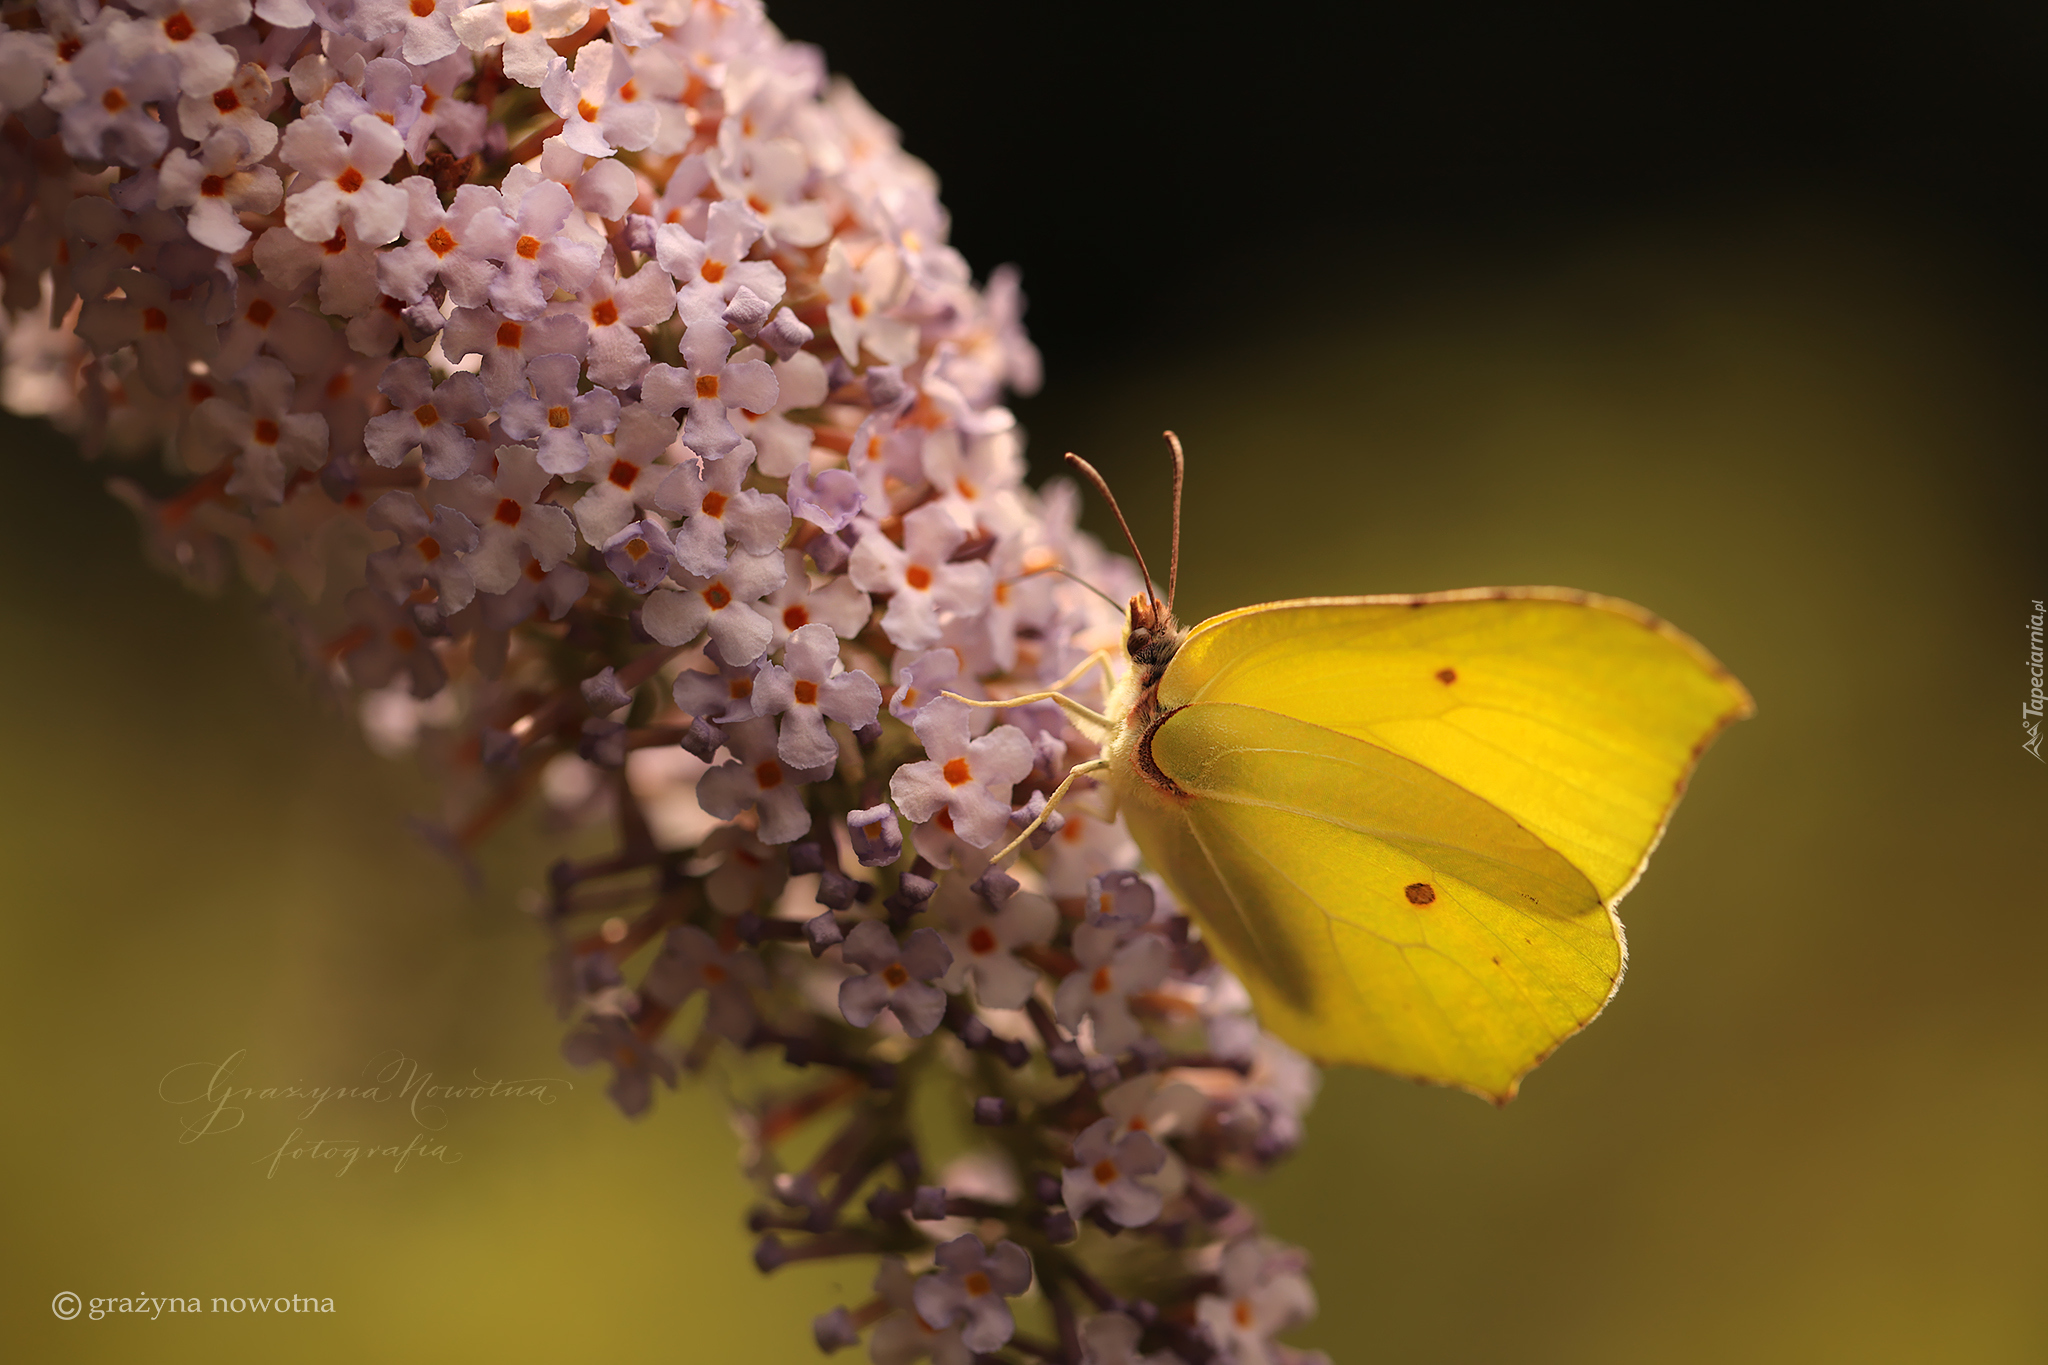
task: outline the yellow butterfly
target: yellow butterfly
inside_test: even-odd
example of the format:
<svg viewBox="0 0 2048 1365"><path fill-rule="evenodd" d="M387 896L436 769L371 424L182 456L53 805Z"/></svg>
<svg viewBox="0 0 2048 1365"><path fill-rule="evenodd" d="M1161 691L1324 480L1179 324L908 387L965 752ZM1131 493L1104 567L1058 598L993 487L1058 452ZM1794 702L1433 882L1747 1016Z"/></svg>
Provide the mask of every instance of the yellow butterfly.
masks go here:
<svg viewBox="0 0 2048 1365"><path fill-rule="evenodd" d="M1151 590L1128 602L1125 668L1101 714L1060 693L1108 658L1092 658L1051 691L982 705L1054 700L1101 744L1100 757L1070 771L1046 810L1087 774L1107 782L1140 849L1196 922L1216 956L1247 985L1262 1025L1311 1057L1464 1088L1505 1104L1525 1074L1602 1010L1626 970L1626 943L1615 907L1641 874L1701 753L1723 727L1754 712L1745 688L1693 640L1643 609L1613 598L1554 588L1483 589L1412 596L1306 598L1236 609L1184 631L1171 614L1178 559L1182 449L1169 431L1174 460L1174 554L1165 604ZM1116 501L1095 469L1068 455L1112 503Z"/></svg>

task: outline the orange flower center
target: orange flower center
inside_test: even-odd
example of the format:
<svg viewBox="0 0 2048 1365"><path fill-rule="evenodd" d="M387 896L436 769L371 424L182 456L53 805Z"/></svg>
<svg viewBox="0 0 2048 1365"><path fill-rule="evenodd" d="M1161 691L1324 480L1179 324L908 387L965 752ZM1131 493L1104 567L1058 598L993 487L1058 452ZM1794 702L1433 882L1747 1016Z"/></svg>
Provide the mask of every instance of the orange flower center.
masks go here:
<svg viewBox="0 0 2048 1365"><path fill-rule="evenodd" d="M517 501L509 498L502 498L495 509L494 518L497 522L509 526L517 526L522 519L523 509Z"/></svg>
<svg viewBox="0 0 2048 1365"><path fill-rule="evenodd" d="M240 107L241 102L237 93L232 87L217 90L212 97L212 101L218 111L223 114L231 113Z"/></svg>
<svg viewBox="0 0 2048 1365"><path fill-rule="evenodd" d="M550 406L547 415L549 426L555 429L560 429L568 427L571 421L571 411L568 406L560 405Z"/></svg>
<svg viewBox="0 0 2048 1365"><path fill-rule="evenodd" d="M714 611L723 609L731 603L732 596L729 590L720 582L715 581L702 590L701 596Z"/></svg>
<svg viewBox="0 0 2048 1365"><path fill-rule="evenodd" d="M167 37L173 42L183 42L194 36L196 29L190 18L182 10L172 14L162 22L162 28Z"/></svg>
<svg viewBox="0 0 2048 1365"><path fill-rule="evenodd" d="M435 229L424 241L437 256L444 257L456 249L460 244L443 225Z"/></svg>
<svg viewBox="0 0 2048 1365"><path fill-rule="evenodd" d="M336 185L345 193L353 193L359 190L365 182L362 172L351 165L343 171L335 180Z"/></svg>
<svg viewBox="0 0 2048 1365"><path fill-rule="evenodd" d="M963 785L972 780L970 765L965 758L953 758L943 765L943 775L950 785L956 787Z"/></svg>
<svg viewBox="0 0 2048 1365"><path fill-rule="evenodd" d="M706 282L715 284L720 282L726 272L726 265L714 259L707 258L700 268L700 275Z"/></svg>
<svg viewBox="0 0 2048 1365"><path fill-rule="evenodd" d="M416 548L422 559L430 563L438 559L442 551L438 542L434 537L428 536L420 539L416 544Z"/></svg>
<svg viewBox="0 0 2048 1365"><path fill-rule="evenodd" d="M967 938L967 944L970 950L977 955L986 955L996 950L999 942L986 926L977 926Z"/></svg>
<svg viewBox="0 0 2048 1365"><path fill-rule="evenodd" d="M798 679L793 685L793 695L796 703L804 705L816 705L818 687L814 681Z"/></svg>
<svg viewBox="0 0 2048 1365"><path fill-rule="evenodd" d="M225 182L222 177L215 175L208 175L200 181L199 191L202 197L222 197L225 192Z"/></svg>
<svg viewBox="0 0 2048 1365"><path fill-rule="evenodd" d="M439 423L440 416L436 407L430 402L421 405L414 410L412 415L422 428L430 428Z"/></svg>
<svg viewBox="0 0 2048 1365"><path fill-rule="evenodd" d="M1091 1170L1091 1175L1100 1184L1106 1185L1117 1179L1120 1173L1118 1168L1112 1160L1106 1158L1097 1162Z"/></svg>
<svg viewBox="0 0 2048 1365"><path fill-rule="evenodd" d="M507 321L501 323L498 329L496 340L499 347L516 348L520 346L523 335L523 325L517 322Z"/></svg>
<svg viewBox="0 0 2048 1365"><path fill-rule="evenodd" d="M530 12L526 10L509 10L503 15L507 29L514 34L524 34L530 31L532 26Z"/></svg>
<svg viewBox="0 0 2048 1365"><path fill-rule="evenodd" d="M922 565L912 564L905 571L905 581L911 589L919 591L927 590L931 585L933 578L931 571Z"/></svg>
<svg viewBox="0 0 2048 1365"><path fill-rule="evenodd" d="M728 502L726 495L716 490L709 490L705 493L701 506L702 514L715 518L720 518Z"/></svg>
<svg viewBox="0 0 2048 1365"><path fill-rule="evenodd" d="M281 433L280 427L275 421L268 419L258 419L253 425L252 436L259 444L274 445L279 440Z"/></svg>
<svg viewBox="0 0 2048 1365"><path fill-rule="evenodd" d="M893 962L884 968L881 974L885 982L893 989L901 987L910 980L908 971L899 963Z"/></svg>
<svg viewBox="0 0 2048 1365"><path fill-rule="evenodd" d="M786 629L792 632L809 622L809 617L806 608L799 603L785 608L782 619Z"/></svg>
<svg viewBox="0 0 2048 1365"><path fill-rule="evenodd" d="M775 788L782 783L782 774L779 764L774 760L767 760L757 765L755 771L756 781L760 790L764 792Z"/></svg>
<svg viewBox="0 0 2048 1365"><path fill-rule="evenodd" d="M716 399L719 394L719 376L706 374L697 378L695 382L696 395L700 399Z"/></svg>
<svg viewBox="0 0 2048 1365"><path fill-rule="evenodd" d="M590 315L594 323L601 327L613 325L618 321L619 315L616 303L609 298L598 302L590 309Z"/></svg>
<svg viewBox="0 0 2048 1365"><path fill-rule="evenodd" d="M515 245L516 253L523 259L531 260L536 258L543 245L539 239L531 235L522 235Z"/></svg>

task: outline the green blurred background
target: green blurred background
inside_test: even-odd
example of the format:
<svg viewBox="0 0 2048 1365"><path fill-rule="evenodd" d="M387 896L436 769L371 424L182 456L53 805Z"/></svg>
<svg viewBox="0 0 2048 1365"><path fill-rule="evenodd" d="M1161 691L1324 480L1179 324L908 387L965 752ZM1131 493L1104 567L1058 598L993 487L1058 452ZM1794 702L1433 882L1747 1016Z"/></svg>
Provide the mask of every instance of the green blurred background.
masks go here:
<svg viewBox="0 0 2048 1365"><path fill-rule="evenodd" d="M1633 598L1693 632L1750 686L1761 711L1712 750L1647 876L1625 905L1633 967L1608 1013L1537 1072L1507 1110L1366 1074L1331 1074L1297 1157L1244 1192L1315 1258L1323 1315L1293 1338L1345 1361L2037 1361L2048 1358L2048 836L2048 770L2019 750L2026 613L2044 594L2040 280L1988 228L1860 193L1772 185L1527 219L1483 236L1399 234L1280 257L1275 281L1315 279L1314 303L1281 319L1231 294L1208 324L1101 339L1053 319L1048 392L1026 408L1039 465L1072 446L1110 472L1149 548L1165 542L1163 426L1189 446L1184 615L1292 595L1554 582ZM631 1123L564 1062L540 984L541 937L515 901L552 853L536 823L497 840L478 896L400 827L432 798L409 766L372 757L348 717L319 701L245 591L204 601L144 567L129 518L53 437L10 422L0 440L35 490L0 541L0 746L0 1071L9 1085L0 1338L18 1360L810 1360L809 1316L866 1288L858 1263L757 1276L740 1220L749 1199L714 1089L688 1086ZM393 1048L450 1077L556 1075L577 1083L558 1103L482 1102L453 1112L444 1139L459 1163L266 1172L259 1159L297 1125L283 1104L254 1105L244 1129L182 1146L163 1074L241 1050L246 1079L343 1082ZM47 1305L59 1289L96 1296L307 1293L336 1300L333 1316L55 1321ZM305 1129L403 1144L416 1130L399 1113L335 1104ZM1033 278L1035 299L1073 315L1087 281L1058 267Z"/></svg>

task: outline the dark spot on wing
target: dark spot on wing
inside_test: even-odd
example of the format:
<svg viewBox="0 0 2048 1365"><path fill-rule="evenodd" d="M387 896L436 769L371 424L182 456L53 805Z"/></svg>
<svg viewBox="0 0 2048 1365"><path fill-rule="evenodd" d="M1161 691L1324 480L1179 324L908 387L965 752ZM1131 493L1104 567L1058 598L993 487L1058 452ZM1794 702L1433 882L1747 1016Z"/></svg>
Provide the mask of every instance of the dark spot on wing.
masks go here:
<svg viewBox="0 0 2048 1365"><path fill-rule="evenodd" d="M1451 667L1446 667L1437 671L1434 676L1441 684L1448 685L1455 683L1458 677L1456 670Z"/></svg>
<svg viewBox="0 0 2048 1365"><path fill-rule="evenodd" d="M1433 903L1436 898L1436 894L1432 886L1427 883L1418 882L1404 887L1404 895L1411 904L1421 906Z"/></svg>

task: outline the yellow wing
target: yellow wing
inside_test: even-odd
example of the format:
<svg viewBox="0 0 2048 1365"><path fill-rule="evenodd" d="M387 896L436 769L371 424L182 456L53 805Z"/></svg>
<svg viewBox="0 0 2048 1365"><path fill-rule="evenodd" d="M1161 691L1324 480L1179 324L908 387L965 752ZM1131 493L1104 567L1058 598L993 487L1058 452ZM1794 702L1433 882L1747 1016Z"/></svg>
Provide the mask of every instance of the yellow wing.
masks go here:
<svg viewBox="0 0 2048 1365"><path fill-rule="evenodd" d="M1222 959L1248 983L1268 1028L1320 1060L1364 1064L1506 1100L1524 1073L1599 1012L1621 976L1626 953L1612 906L1641 869L1699 752L1718 729L1752 709L1742 688L1692 642L1632 606L1577 594L1527 590L1411 599L1324 599L1268 605L1212 619L1192 632L1162 680L1158 700L1171 714L1153 733L1150 758L1187 796L1125 791L1132 832L1202 922Z"/></svg>
<svg viewBox="0 0 2048 1365"><path fill-rule="evenodd" d="M1615 599L1557 589L1523 588L1406 597L1305 599L1253 607L1211 618L1192 630L1161 681L1158 700L1165 710L1199 701L1250 704L1368 741L1420 764L1503 810L1583 871L1610 904L1627 891L1645 864L1701 752L1723 727L1754 712L1748 693L1718 662L1688 637L1637 606Z"/></svg>

